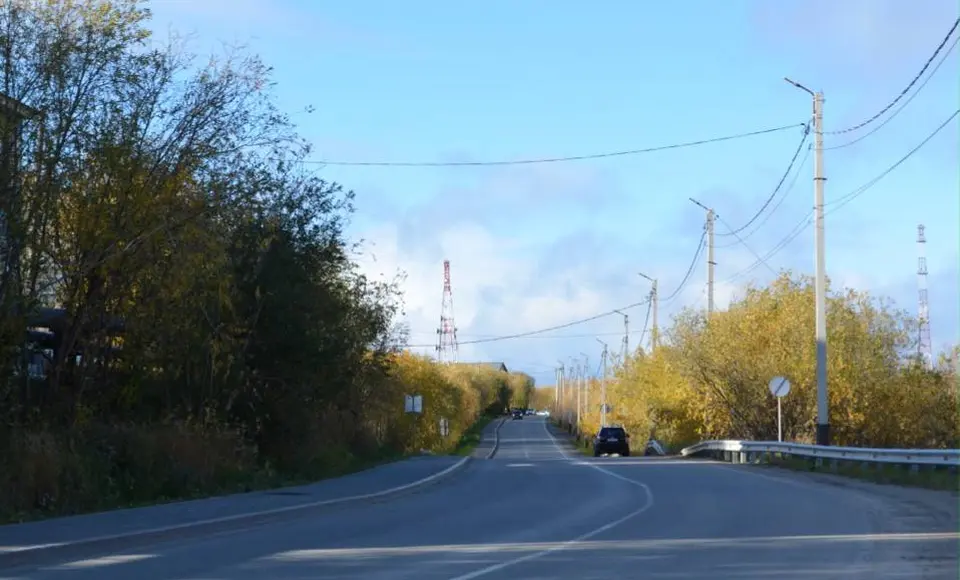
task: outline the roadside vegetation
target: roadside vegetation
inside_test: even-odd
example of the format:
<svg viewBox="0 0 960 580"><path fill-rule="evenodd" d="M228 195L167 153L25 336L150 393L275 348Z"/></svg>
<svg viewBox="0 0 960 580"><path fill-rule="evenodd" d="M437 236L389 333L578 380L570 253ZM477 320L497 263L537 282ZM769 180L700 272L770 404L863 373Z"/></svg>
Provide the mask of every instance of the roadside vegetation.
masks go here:
<svg viewBox="0 0 960 580"><path fill-rule="evenodd" d="M815 435L816 403L813 282L809 278L785 272L767 288L747 287L726 311L716 311L708 323L705 311L683 310L661 334L661 346L653 352L641 347L614 373L607 386L611 422L622 424L632 433L635 447L653 436L674 451L697 441L711 439L777 440L776 401L767 388L771 378L780 375L790 379L793 388L782 402L784 441L812 443ZM853 290L832 291L828 299L828 344L830 413L833 444L868 447L905 448L960 448L958 385L953 359L945 353L931 369L917 363L916 355L917 320L884 301ZM589 435L599 428L599 382L592 381L581 430ZM575 409L572 388L564 403L567 409Z"/></svg>
<svg viewBox="0 0 960 580"><path fill-rule="evenodd" d="M0 166L3 241L0 316L0 519L7 521L266 487L330 476L420 451L452 453L481 417L528 400L534 384L528 376L470 367L442 366L403 351L407 332L395 322L404 309L397 282L368 280L354 265L356 246L345 234L355 195L301 162L311 151L274 99L270 68L254 56L236 51L205 60L189 54L178 39L163 45L147 31L149 12L136 0L19 0L0 4L0 84L5 95L37 110L21 126L3 125L4 146ZM404 396L423 395L422 416L404 414ZM440 436L440 418L448 420L449 434Z"/></svg>
<svg viewBox="0 0 960 580"><path fill-rule="evenodd" d="M770 457L769 462L757 465L778 467L797 471L842 476L880 484L903 485L960 493L960 479L957 472L940 467L921 466L915 471L908 466L867 463L838 462L835 466L826 462L818 466L815 461L806 458L774 456Z"/></svg>

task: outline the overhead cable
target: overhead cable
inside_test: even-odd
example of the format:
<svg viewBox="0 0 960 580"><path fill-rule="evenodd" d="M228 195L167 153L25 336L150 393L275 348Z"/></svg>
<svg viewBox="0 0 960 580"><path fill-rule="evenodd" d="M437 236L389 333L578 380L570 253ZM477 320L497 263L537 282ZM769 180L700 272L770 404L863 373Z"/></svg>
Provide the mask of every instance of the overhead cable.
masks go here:
<svg viewBox="0 0 960 580"><path fill-rule="evenodd" d="M650 319L651 309L652 303L651 301L648 305L645 316L644 324L642 329L638 343L642 344L647 331Z"/></svg>
<svg viewBox="0 0 960 580"><path fill-rule="evenodd" d="M736 235L746 229L758 219L777 195L783 186L794 167L806 141L810 130L809 124L806 124L801 139L786 169L775 188L770 195L756 213L742 226L725 233L718 233L717 236L727 236Z"/></svg>
<svg viewBox="0 0 960 580"><path fill-rule="evenodd" d="M953 24L951 28L939 45L917 74L895 99L874 115L866 120L854 126L841 130L824 132L824 134L833 135L842 134L852 132L862 128L875 121L888 111L900 101L920 79L946 45L960 24L960 17Z"/></svg>
<svg viewBox="0 0 960 580"><path fill-rule="evenodd" d="M787 235L783 238L770 250L762 257L758 257L758 259L750 265L743 269L735 273L721 283L729 283L734 281L751 272L768 261L787 246L807 228L812 222L813 211L811 210L793 227Z"/></svg>
<svg viewBox="0 0 960 580"><path fill-rule="evenodd" d="M880 174L868 182L856 189L828 203L824 206L834 206L830 211L834 211L858 197L897 168L922 148L960 114L960 109L955 111L945 120L931 133L899 160Z"/></svg>
<svg viewBox="0 0 960 580"><path fill-rule="evenodd" d="M579 325L613 315L622 315L622 311L634 308L651 302L651 297L649 296L641 301L604 312L596 315L562 324L530 331L514 334L495 336L487 338L464 341L457 343L461 346L472 344L488 343L529 337ZM669 300L677 295L683 288L688 281L704 246L706 231L701 236L693 259L683 279L677 289L664 300ZM431 348L436 346L432 344L419 344L415 345L408 345L407 348Z"/></svg>
<svg viewBox="0 0 960 580"><path fill-rule="evenodd" d="M477 344L529 337L582 324L613 315L619 315L619 311L630 309L646 304L650 300L649 297L645 300L624 306L605 312L585 318L558 325L526 332L465 341L458 341L459 346L473 344ZM408 345L408 348L424 348L433 347L436 345L419 344L421 345Z"/></svg>
<svg viewBox="0 0 960 580"><path fill-rule="evenodd" d="M660 301L661 304L667 303L678 296L689 280L705 245L706 231L704 231L701 236L695 253L686 273L677 288L670 294L661 300Z"/></svg>
<svg viewBox="0 0 960 580"><path fill-rule="evenodd" d="M790 183L787 188L782 191L780 197L774 205L755 226L752 230L741 236L735 241L724 244L715 244L715 249L719 249L738 245L758 232L763 226L777 211L788 197L795 187L800 176L806 166L812 150L812 145L808 143L804 156L799 164Z"/></svg>
<svg viewBox="0 0 960 580"><path fill-rule="evenodd" d="M553 157L513 160L468 161L458 162L411 162L389 161L352 161L330 160L304 160L303 163L337 166L396 167L467 167L523 165L557 163L635 155L697 146L734 140L778 132L802 126L804 124L793 124L738 134L659 146L628 150L560 157Z"/></svg>
<svg viewBox="0 0 960 580"><path fill-rule="evenodd" d="M749 251L764 265L776 276L778 272L770 266L764 258L760 257L758 253L749 245L745 242L743 238L733 231L731 227L731 234L735 236L739 243ZM717 215L717 219L721 221L725 225L730 228L729 224L728 224L721 218Z"/></svg>
<svg viewBox="0 0 960 580"><path fill-rule="evenodd" d="M834 206L829 210L825 211L825 216L830 214L846 205L870 189L895 170L927 144L960 114L960 109L958 109L944 121L931 133L924 138L921 142L888 168L870 180L859 187L829 203L824 206ZM784 248L812 224L813 210L810 210L797 225L766 254L755 262L731 276L724 282L731 282L754 270Z"/></svg>
<svg viewBox="0 0 960 580"><path fill-rule="evenodd" d="M898 116L923 89L935 75L956 47L960 39L958 35L953 41L947 51L943 55L936 65L912 94L892 113L881 122L869 131L850 141L843 143L822 148L825 150L832 150L845 148L856 144L871 136L888 124L892 120Z"/></svg>

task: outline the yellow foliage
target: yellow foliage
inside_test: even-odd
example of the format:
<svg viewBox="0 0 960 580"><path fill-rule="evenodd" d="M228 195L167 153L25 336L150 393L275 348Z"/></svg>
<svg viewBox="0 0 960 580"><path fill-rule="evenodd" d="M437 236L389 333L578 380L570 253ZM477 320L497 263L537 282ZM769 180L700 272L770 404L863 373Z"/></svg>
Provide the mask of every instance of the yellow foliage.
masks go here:
<svg viewBox="0 0 960 580"><path fill-rule="evenodd" d="M777 375L788 377L793 388L782 401L784 440L811 442L815 434L816 397L813 282L784 274L767 288L747 288L742 298L733 302L727 310L715 312L708 322L703 313L688 310L678 315L655 354L635 353L608 384L607 397L612 410L607 422L622 424L637 437L654 436L674 448L707 438L777 439L776 401L767 389L770 379ZM958 438L956 385L948 364L936 370L923 370L910 359L913 322L902 313L895 312L865 294L849 291L828 296L828 379L832 440L837 445L901 447L956 447ZM599 386L592 384L580 427L588 434L599 427ZM575 409L575 401L568 398L567 409Z"/></svg>
<svg viewBox="0 0 960 580"><path fill-rule="evenodd" d="M462 435L486 412L497 412L505 407L497 401L509 401L513 395L510 384L523 385L525 375L469 366L441 364L427 357L403 352L393 357L387 380L378 389L380 404L368 410L368 414L375 413L377 422L385 427L384 443L404 452L417 452L422 449L438 452L447 452L456 447ZM404 412L404 399L405 395L421 395L423 404L422 414L409 414ZM446 420L449 431L445 437L440 433L441 418Z"/></svg>

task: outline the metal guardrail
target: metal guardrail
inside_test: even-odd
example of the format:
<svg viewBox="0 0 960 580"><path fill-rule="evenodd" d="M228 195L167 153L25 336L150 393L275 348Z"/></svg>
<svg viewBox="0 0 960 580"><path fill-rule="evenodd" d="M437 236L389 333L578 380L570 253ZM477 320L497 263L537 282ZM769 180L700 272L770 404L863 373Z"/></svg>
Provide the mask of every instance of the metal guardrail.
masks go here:
<svg viewBox="0 0 960 580"><path fill-rule="evenodd" d="M822 446L795 443L729 440L714 440L699 443L681 450L681 455L686 457L705 453L722 454L735 463L754 463L760 456L772 454L827 460L908 465L948 466L955 468L960 465L960 449L892 449Z"/></svg>

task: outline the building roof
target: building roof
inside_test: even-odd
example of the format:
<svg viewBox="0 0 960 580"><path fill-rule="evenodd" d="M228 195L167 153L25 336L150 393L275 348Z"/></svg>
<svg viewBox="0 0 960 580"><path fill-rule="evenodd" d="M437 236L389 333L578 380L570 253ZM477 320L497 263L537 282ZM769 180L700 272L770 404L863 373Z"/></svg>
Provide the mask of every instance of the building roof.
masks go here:
<svg viewBox="0 0 960 580"><path fill-rule="evenodd" d="M508 372L506 365L502 362L461 362L456 364L468 366L481 367L491 368L496 370L500 370L504 372Z"/></svg>

